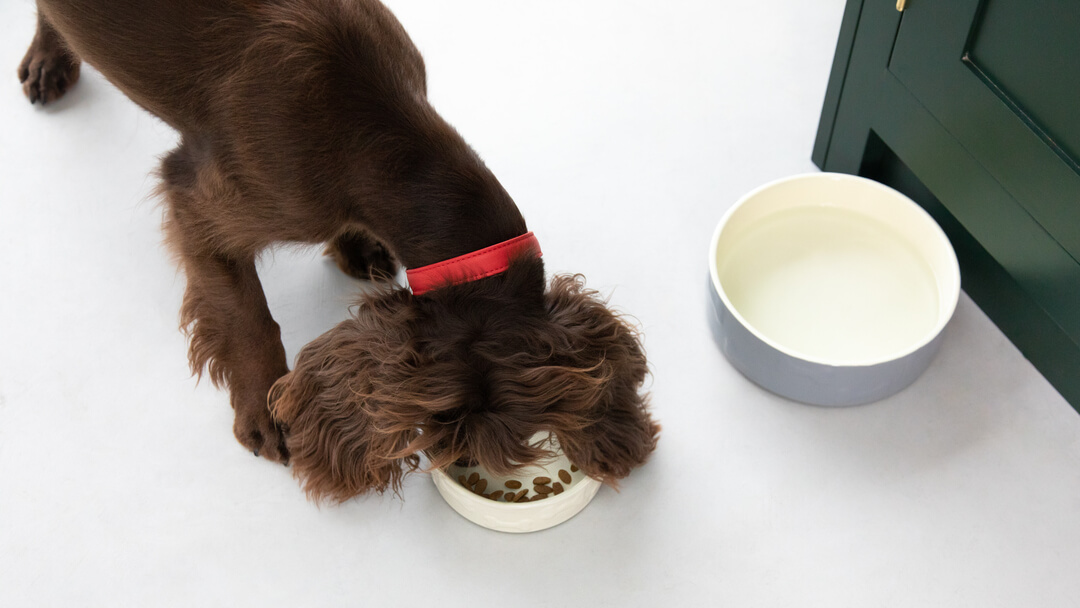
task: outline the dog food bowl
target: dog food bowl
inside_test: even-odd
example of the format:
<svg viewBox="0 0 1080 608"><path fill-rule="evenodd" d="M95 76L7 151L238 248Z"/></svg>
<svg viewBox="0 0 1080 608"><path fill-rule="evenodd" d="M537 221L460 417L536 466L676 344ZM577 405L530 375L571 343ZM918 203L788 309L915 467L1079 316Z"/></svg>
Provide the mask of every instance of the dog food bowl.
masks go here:
<svg viewBox="0 0 1080 608"><path fill-rule="evenodd" d="M552 459L522 468L513 476L494 476L478 467L449 466L444 470L433 470L432 478L440 494L451 507L465 518L483 527L502 532L524 533L546 529L566 521L584 509L597 493L601 483L578 470L558 448L555 438L551 437L552 447L556 449L556 456ZM550 484L543 484L542 490L550 490L543 499L525 502L506 502L505 497L510 491L516 494L526 491L526 497L536 496L534 479L548 477ZM531 441L537 443L549 440L549 434L535 434ZM500 493L498 500L483 497L482 494Z"/></svg>
<svg viewBox="0 0 1080 608"><path fill-rule="evenodd" d="M811 404L834 406L863 404L885 398L907 387L927 368L938 349L945 326L953 315L959 297L960 277L956 256L944 232L920 206L895 190L866 178L817 172L773 181L745 195L722 218L713 236L709 251L713 334L730 363L750 380L784 397Z"/></svg>

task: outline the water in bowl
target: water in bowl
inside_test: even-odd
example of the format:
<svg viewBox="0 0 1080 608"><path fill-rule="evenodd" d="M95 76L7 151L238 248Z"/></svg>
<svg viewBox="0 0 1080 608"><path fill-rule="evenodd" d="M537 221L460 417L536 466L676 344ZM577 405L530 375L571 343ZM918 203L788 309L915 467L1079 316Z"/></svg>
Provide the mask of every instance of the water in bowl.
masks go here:
<svg viewBox="0 0 1080 608"><path fill-rule="evenodd" d="M793 208L770 215L747 228L717 260L720 282L733 307L753 329L783 350L806 359L838 365L865 364L887 360L910 351L932 336L941 314L938 288L932 269L914 247L884 223L848 209L826 206Z"/></svg>

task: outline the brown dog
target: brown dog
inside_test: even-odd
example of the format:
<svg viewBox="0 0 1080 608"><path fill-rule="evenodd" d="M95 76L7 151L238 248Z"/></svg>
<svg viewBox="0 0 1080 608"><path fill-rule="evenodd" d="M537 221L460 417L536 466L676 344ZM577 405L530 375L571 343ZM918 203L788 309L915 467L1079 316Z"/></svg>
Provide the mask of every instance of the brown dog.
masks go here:
<svg viewBox="0 0 1080 608"><path fill-rule="evenodd" d="M542 262L535 256L516 256L505 272L419 294L391 287L362 301L354 316L306 346L289 373L278 327L268 311L255 266L256 255L274 242L328 243L328 251L344 271L363 280L393 275L398 263L416 269L526 234L526 223L513 201L471 148L428 104L423 60L396 18L376 0L39 0L38 31L18 72L30 102L50 103L78 80L80 60L87 61L133 100L178 130L182 141L161 163L167 239L188 279L180 320L190 339L191 369L230 389L237 440L260 456L292 464L310 496L340 501L371 490L399 489L404 472L418 468L422 452L434 468L465 459L499 473L544 456L544 447L527 444L536 431L553 431L570 458L590 475L611 483L644 462L655 446L659 428L650 418L639 390L648 369L636 333L576 277L558 276L546 287Z"/></svg>

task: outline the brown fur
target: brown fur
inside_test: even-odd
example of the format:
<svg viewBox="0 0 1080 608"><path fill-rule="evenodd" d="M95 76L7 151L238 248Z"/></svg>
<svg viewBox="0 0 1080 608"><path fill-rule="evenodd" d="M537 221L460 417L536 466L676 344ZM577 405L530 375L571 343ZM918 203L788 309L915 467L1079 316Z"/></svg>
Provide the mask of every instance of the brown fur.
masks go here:
<svg viewBox="0 0 1080 608"><path fill-rule="evenodd" d="M230 389L238 441L268 459L291 463L313 497L340 501L370 490L398 489L404 471L418 468L422 452L435 467L466 458L499 472L537 459L544 451L525 442L536 430L554 431L571 458L589 474L612 483L646 460L659 433L639 392L647 367L636 332L575 277L555 277L547 292L540 260L517 260L506 274L417 296L395 288L361 301L353 317L306 346L289 373L276 322L271 318L255 268L255 256L274 242L324 243L342 270L359 278L386 278L400 263L415 268L482 248L527 232L520 210L476 154L427 102L424 63L399 22L376 0L39 0L39 30L18 72L29 100L50 103L78 78L80 60L87 60L129 97L181 132L181 144L162 161L160 190L166 202L165 232L189 283L181 310L192 370Z"/></svg>

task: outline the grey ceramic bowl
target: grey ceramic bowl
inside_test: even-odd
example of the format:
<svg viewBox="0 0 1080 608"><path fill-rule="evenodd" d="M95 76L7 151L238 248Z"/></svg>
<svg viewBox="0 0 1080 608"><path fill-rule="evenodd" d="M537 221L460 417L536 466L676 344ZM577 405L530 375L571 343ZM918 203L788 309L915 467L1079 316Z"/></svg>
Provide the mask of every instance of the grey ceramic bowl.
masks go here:
<svg viewBox="0 0 1080 608"><path fill-rule="evenodd" d="M944 232L922 208L901 193L871 180L843 174L813 173L773 181L745 195L722 217L709 247L711 322L714 337L733 366L754 382L782 396L805 403L834 406L865 404L891 395L910 385L931 363L959 298L960 276L955 254Z"/></svg>

